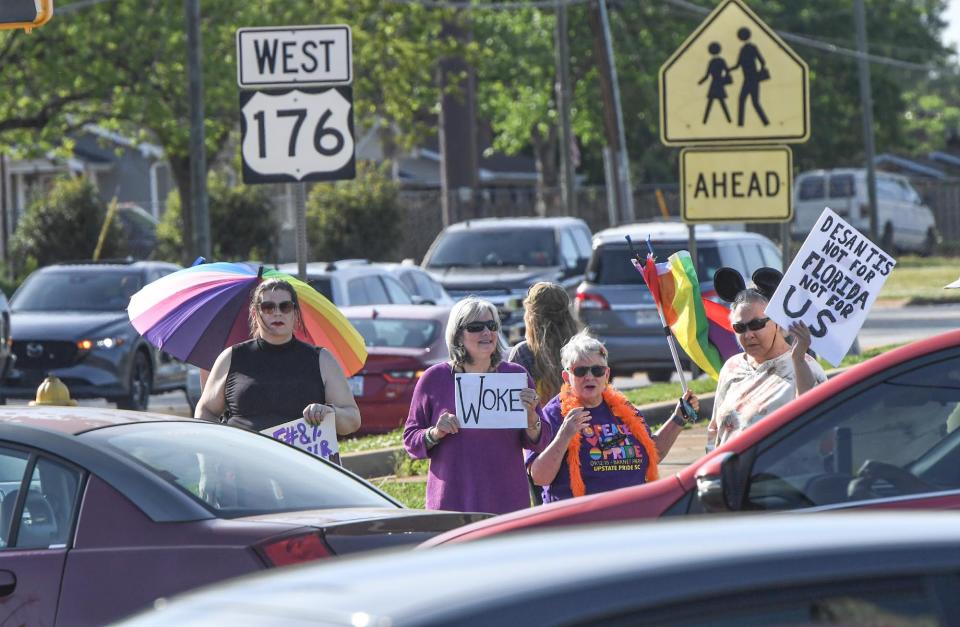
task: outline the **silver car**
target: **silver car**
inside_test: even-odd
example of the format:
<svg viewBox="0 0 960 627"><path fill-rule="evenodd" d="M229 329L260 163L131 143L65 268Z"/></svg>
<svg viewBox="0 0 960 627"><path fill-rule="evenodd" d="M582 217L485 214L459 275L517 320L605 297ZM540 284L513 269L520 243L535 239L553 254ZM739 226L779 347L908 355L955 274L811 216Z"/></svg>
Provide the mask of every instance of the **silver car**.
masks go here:
<svg viewBox="0 0 960 627"><path fill-rule="evenodd" d="M658 261L665 261L673 252L688 249L688 230L686 225L678 223L635 223L601 231L593 236L593 251L584 280L578 288L574 302L576 318L605 344L610 353L609 364L615 374L630 376L634 371L646 371L651 381L669 381L674 368L672 360L652 297L640 274L632 267L626 235L646 252L645 242L649 234ZM698 227L696 239L698 263L697 273L704 297L714 297L713 273L722 266L732 267L748 278L758 267L767 266L782 269L780 250L766 237L755 233L713 230L709 227ZM688 365L690 361L681 352L681 360Z"/></svg>

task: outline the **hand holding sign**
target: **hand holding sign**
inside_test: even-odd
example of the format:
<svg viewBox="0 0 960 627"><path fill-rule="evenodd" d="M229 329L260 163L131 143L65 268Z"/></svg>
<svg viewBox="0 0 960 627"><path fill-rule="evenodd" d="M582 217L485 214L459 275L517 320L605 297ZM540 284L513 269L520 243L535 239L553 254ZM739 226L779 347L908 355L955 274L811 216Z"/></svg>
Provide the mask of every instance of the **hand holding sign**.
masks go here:
<svg viewBox="0 0 960 627"><path fill-rule="evenodd" d="M486 374L458 373L455 378L456 415L459 419L458 427L463 428L529 428L528 408L535 407L539 400L534 391L528 388L526 373L490 373Z"/></svg>
<svg viewBox="0 0 960 627"><path fill-rule="evenodd" d="M335 417L335 411L333 407L329 405L318 403L312 403L303 409L303 417L306 422L311 425L320 425L327 416L330 416L333 420Z"/></svg>
<svg viewBox="0 0 960 627"><path fill-rule="evenodd" d="M436 439L438 440L449 435L459 432L460 424L456 415L444 410L441 415L436 426Z"/></svg>

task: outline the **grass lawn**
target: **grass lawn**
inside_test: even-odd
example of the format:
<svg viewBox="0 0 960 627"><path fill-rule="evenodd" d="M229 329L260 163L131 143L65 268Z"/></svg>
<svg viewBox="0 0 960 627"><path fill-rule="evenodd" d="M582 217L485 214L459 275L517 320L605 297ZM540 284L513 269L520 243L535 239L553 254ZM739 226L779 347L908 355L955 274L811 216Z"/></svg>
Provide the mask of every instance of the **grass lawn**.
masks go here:
<svg viewBox="0 0 960 627"><path fill-rule="evenodd" d="M909 304L918 304L960 302L960 290L944 290L943 286L956 280L960 274L960 260L946 257L926 257L906 256L899 259L895 268L878 295L878 299L889 301L905 301Z"/></svg>
<svg viewBox="0 0 960 627"><path fill-rule="evenodd" d="M389 478L375 482L376 487L382 490L408 507L421 509L425 507L425 480L400 480Z"/></svg>

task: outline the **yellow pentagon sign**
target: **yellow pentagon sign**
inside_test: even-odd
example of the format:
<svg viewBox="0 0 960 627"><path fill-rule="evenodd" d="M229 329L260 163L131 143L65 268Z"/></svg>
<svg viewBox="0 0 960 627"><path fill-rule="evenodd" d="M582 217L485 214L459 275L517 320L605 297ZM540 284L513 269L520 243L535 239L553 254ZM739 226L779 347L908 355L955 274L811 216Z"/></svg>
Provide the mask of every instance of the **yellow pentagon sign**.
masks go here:
<svg viewBox="0 0 960 627"><path fill-rule="evenodd" d="M680 159L681 191L681 208L683 220L688 223L733 221L744 222L767 222L788 221L792 219L792 152L788 146L762 146L758 147L719 147L687 148L681 151Z"/></svg>
<svg viewBox="0 0 960 627"><path fill-rule="evenodd" d="M797 143L807 141L810 135L808 69L805 62L770 28L740 0L723 0L664 64L659 71L661 141L667 145L726 143Z"/></svg>

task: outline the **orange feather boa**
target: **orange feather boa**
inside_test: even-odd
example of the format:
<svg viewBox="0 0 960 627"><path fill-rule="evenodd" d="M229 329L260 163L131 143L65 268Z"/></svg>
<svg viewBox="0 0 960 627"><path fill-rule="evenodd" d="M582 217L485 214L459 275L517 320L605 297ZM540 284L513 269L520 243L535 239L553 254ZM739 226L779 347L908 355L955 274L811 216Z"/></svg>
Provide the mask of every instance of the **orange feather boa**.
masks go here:
<svg viewBox="0 0 960 627"><path fill-rule="evenodd" d="M645 476L647 482L659 479L658 466L659 460L656 447L647 430L645 420L638 415L635 408L623 394L608 385L602 397L614 416L622 422L645 450L649 461ZM581 468L580 449L582 441L582 433L577 432L568 444L566 460L569 469L571 490L575 497L586 495L586 487L583 480ZM562 416L566 416L572 408L582 407L582 403L572 391L569 384L564 384L559 395Z"/></svg>

